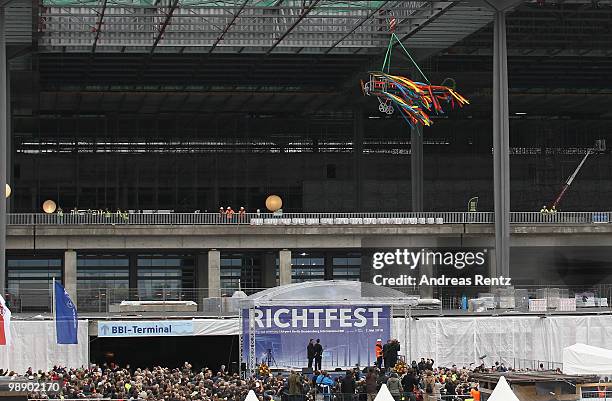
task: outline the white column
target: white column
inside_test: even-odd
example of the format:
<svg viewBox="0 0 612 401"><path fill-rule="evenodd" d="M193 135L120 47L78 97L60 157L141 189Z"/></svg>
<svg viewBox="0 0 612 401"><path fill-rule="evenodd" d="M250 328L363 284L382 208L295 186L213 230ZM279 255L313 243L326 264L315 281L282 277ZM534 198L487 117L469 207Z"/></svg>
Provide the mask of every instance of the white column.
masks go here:
<svg viewBox="0 0 612 401"><path fill-rule="evenodd" d="M73 303L77 306L77 253L73 250L66 250L64 254L64 274L63 281L64 287L66 291L69 295Z"/></svg>
<svg viewBox="0 0 612 401"><path fill-rule="evenodd" d="M208 253L208 297L220 297L221 295L220 289L221 285L220 258L220 252L212 248Z"/></svg>
<svg viewBox="0 0 612 401"><path fill-rule="evenodd" d="M292 280L291 278L292 274L291 251L286 249L284 249L279 252L279 285L284 285L291 284Z"/></svg>

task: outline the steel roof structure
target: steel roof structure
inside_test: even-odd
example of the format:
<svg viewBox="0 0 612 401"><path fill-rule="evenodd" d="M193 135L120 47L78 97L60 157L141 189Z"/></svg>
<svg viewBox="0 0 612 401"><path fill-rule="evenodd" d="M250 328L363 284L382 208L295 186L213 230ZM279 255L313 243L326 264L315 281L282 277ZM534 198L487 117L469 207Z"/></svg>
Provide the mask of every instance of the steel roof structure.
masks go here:
<svg viewBox="0 0 612 401"><path fill-rule="evenodd" d="M165 53L181 53L340 54L378 54L389 41L389 20L394 17L397 22L396 34L404 40L416 35L411 47L445 47L490 22L492 12L482 5L471 6L468 1L368 1L355 2L327 0L225 1L187 0L142 1L92 0L44 0L40 9L38 46L44 51L74 52ZM441 20L444 25L428 31L426 27L451 9L452 22Z"/></svg>

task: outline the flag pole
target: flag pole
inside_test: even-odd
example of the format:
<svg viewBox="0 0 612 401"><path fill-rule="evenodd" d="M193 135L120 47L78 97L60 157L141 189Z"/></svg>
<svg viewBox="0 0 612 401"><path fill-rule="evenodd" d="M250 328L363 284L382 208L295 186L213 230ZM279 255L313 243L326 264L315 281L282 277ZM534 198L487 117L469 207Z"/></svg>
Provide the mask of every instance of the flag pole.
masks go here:
<svg viewBox="0 0 612 401"><path fill-rule="evenodd" d="M51 309L54 321L55 319L55 277L53 277L52 280L52 298Z"/></svg>
<svg viewBox="0 0 612 401"><path fill-rule="evenodd" d="M52 280L52 301L51 305L52 315L52 319L55 323L56 320L55 312L55 295L56 297L55 290L55 277L53 277ZM57 342L57 328L55 329L56 337L56 344Z"/></svg>

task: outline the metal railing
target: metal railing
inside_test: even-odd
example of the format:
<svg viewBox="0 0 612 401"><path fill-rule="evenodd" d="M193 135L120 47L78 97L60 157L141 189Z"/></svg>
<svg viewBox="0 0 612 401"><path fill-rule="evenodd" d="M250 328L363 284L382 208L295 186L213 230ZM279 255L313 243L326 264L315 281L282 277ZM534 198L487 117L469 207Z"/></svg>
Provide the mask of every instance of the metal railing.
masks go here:
<svg viewBox="0 0 612 401"><path fill-rule="evenodd" d="M536 371L540 370L547 371L555 371L559 370L562 371L563 367L563 363L559 362L554 362L541 360L537 360L521 359L513 358L513 362L511 368L518 371L523 371L527 370L532 371Z"/></svg>
<svg viewBox="0 0 612 401"><path fill-rule="evenodd" d="M215 317L238 316L238 300L242 299L231 297L238 290L234 288L209 289L205 288L171 288L150 290L119 288L87 288L77 290L76 302L78 311L84 313L127 313L145 309L136 302L152 302L148 307L151 312L164 313L197 313L209 317ZM52 289L22 289L18 291L7 291L5 298L9 309L15 313L51 313ZM243 288L242 291L249 295L260 291L265 288ZM181 300L183 304L176 303Z"/></svg>
<svg viewBox="0 0 612 401"><path fill-rule="evenodd" d="M297 225L301 226L322 225L424 225L447 224L494 224L494 212L391 212L369 213L286 213L282 214L258 213L235 214L231 217L217 213L179 213L156 211L158 212L117 212L81 211L76 213L53 214L37 213L8 213L7 220L9 225L23 225L27 226L38 225L230 225L279 226ZM612 222L612 212L558 212L551 215L537 212L511 212L509 221L514 224L592 224Z"/></svg>
<svg viewBox="0 0 612 401"><path fill-rule="evenodd" d="M529 299L541 299L546 298L548 302L548 309L546 313L559 313L564 311L557 310L557 305L554 304L553 299L558 303L558 298L571 298L576 299L576 294L588 294L592 295L590 302L582 304L577 302L577 310L599 312L603 312L612 311L612 284L599 284L590 286L579 285L573 286L551 285L515 285L513 299L515 302L513 307L500 308L499 305L495 308L491 307L486 307L486 312L495 314L509 312L529 312ZM441 311L458 310L465 310L463 295L464 289L451 287L434 287L434 298L441 300ZM496 296L497 302L500 296Z"/></svg>
<svg viewBox="0 0 612 401"><path fill-rule="evenodd" d="M130 313L141 307L137 302L154 302L149 311L165 314L173 312L180 313L194 313L209 317L220 317L237 316L240 297L232 297L238 288L232 287L219 289L197 288L134 289L122 288L77 288L76 302L79 311L86 313ZM434 308L413 307L414 312L424 311L423 314L477 314L481 312L497 314L508 313L529 313L528 299L550 298L547 312L532 312L540 314L568 313L557 309L552 300L563 298L576 298L576 294L589 296L589 302L583 303L576 302L578 312L612 312L612 284L600 284L593 286L569 286L521 285L515 286L511 299L514 303L504 307L498 296L494 295L496 304L481 310L467 310L466 300L476 298L475 289L466 294L454 287L433 287L433 298L441 301L440 305ZM18 291L7 291L5 298L10 309L16 313L41 312L51 312L51 300L52 294L50 289L33 289L23 288ZM418 295L418 289L395 287L407 295ZM265 288L241 288L247 295L255 294ZM193 304L177 305L176 301L191 302Z"/></svg>
<svg viewBox="0 0 612 401"><path fill-rule="evenodd" d="M588 390L581 389L581 400L598 401L612 401L612 391Z"/></svg>

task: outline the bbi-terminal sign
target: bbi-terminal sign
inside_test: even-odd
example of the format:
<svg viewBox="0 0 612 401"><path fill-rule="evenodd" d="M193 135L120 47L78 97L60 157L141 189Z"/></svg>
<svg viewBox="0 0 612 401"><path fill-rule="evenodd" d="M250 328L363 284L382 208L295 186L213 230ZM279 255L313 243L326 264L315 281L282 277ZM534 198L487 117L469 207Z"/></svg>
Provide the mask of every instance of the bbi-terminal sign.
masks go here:
<svg viewBox="0 0 612 401"><path fill-rule="evenodd" d="M140 337L163 336L190 336L194 334L193 326L193 322L189 320L167 320L163 321L98 321L98 337Z"/></svg>

